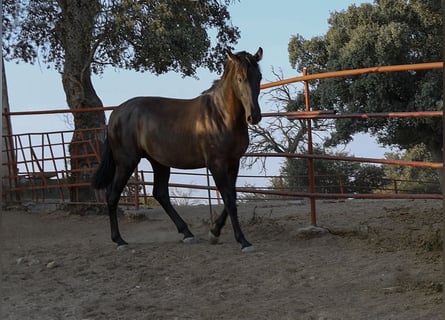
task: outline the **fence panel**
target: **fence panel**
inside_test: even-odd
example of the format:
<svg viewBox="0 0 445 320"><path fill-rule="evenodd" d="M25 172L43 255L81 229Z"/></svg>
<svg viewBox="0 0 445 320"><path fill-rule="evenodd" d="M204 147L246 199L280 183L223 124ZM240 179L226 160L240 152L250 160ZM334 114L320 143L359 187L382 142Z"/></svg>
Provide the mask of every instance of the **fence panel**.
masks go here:
<svg viewBox="0 0 445 320"><path fill-rule="evenodd" d="M75 134L93 134L96 140L80 142L87 143L88 152L79 159L70 155L70 145L74 130L32 133L14 134L10 133L2 137L4 141L3 145L10 146L4 151L7 156L3 161L2 166L7 167L8 176L2 177L3 190L2 197L4 203L43 202L47 203L104 204L104 193L95 191L93 197L87 200L79 198L77 190L82 187L88 187L95 168L100 159L100 141L104 134L104 128L76 130ZM299 198L308 198L312 200L324 198L403 198L443 199L442 194L407 194L399 187L402 182L394 180L379 193L368 194L344 192L348 189L347 181L352 177L338 177L338 185L326 186L316 184L316 177L313 168L309 173L309 183L305 192L293 192L285 187L282 176L240 175L238 186L241 201ZM198 171L172 172L171 186L173 190L172 198L179 204L216 203L221 201L214 185L205 170ZM264 117L282 117L307 119L309 125L313 119L328 118L349 118L366 119L374 117L397 117L401 118L418 117L442 117L443 111L407 113L335 114L331 111L311 111L308 96L306 112L274 113L264 113ZM136 207L153 205L154 201L150 198L152 181L151 172L140 165L135 172L123 193L121 204L131 205ZM374 72L389 72L443 68L443 63L429 63L429 64L394 66L361 69L314 75L305 75L262 85L262 89L268 88L298 81L306 81L331 77L356 75ZM307 154L276 154L272 153L254 154L246 154L246 156L264 157L305 158L309 161L320 159L335 161L350 161L374 163L385 165L415 166L436 169L444 167L442 163L428 163L412 161L398 161L382 159L351 157L338 157L323 155L315 155L310 152ZM49 111L37 112L4 112L2 116L9 117L30 116L54 113L72 113L74 110L65 110ZM71 161L85 160L86 165L76 170L71 170ZM314 204L311 214L311 223L316 225ZM181 182L181 177L197 181L193 184ZM88 109L83 112L92 112L98 109ZM271 185L271 179L279 184ZM106 107L105 110L112 110L114 107ZM305 95L309 95L308 88Z"/></svg>

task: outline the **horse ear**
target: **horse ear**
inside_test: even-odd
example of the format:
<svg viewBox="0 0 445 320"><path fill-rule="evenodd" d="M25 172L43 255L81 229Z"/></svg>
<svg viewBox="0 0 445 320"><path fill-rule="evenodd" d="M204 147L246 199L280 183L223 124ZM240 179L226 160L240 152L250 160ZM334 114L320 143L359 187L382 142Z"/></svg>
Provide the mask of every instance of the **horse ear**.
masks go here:
<svg viewBox="0 0 445 320"><path fill-rule="evenodd" d="M226 53L228 60L232 61L232 62L236 60L236 56L229 50L227 50Z"/></svg>
<svg viewBox="0 0 445 320"><path fill-rule="evenodd" d="M255 58L257 62L261 60L263 55L263 50L260 46L258 50L255 54L254 57Z"/></svg>

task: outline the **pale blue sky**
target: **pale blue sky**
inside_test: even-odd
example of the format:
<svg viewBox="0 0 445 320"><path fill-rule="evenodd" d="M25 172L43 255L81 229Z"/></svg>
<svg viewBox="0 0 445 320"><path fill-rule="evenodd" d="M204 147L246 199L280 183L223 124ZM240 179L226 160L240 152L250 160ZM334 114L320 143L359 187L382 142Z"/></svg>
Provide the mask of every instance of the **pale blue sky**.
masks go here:
<svg viewBox="0 0 445 320"><path fill-rule="evenodd" d="M234 3L230 8L233 24L240 28L241 38L236 46L236 51L245 50L254 53L260 45L265 50L261 65L264 82L275 80L271 72L272 68L282 69L285 77L293 77L299 74L290 67L287 48L290 37L298 32L306 38L324 34L328 29L328 18L331 12L345 10L349 5L372 1L361 1L339 0L334 1L320 0L303 1L297 0L284 0L268 1L245 0ZM199 80L192 78L184 78L174 73L157 76L145 73L108 68L102 76L94 76L93 82L98 94L106 106L117 105L133 96L148 95L190 98L196 96L211 85L212 81L220 76L212 74L205 70L199 70L198 74ZM11 111L54 109L66 109L67 105L61 83L61 77L57 72L42 65L31 66L23 63L6 62L6 71ZM63 130L69 128L60 114L56 116L21 117L13 117L14 132L38 132L48 130ZM368 138L358 137L347 149L358 156L378 157L383 155L384 150L374 145L370 148L372 142ZM262 103L263 112L268 110L267 103Z"/></svg>

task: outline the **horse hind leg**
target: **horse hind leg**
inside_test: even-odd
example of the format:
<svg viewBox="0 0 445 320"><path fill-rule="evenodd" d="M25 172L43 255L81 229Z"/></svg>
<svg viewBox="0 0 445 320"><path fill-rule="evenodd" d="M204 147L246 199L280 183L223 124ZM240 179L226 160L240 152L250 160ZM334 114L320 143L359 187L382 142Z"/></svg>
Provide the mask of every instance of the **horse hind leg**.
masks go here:
<svg viewBox="0 0 445 320"><path fill-rule="evenodd" d="M116 166L116 171L112 182L107 189L107 201L111 232L111 240L117 244L118 248L122 248L128 244L122 237L119 230L117 215L117 209L121 194L127 183L137 164L136 161L134 165Z"/></svg>
<svg viewBox="0 0 445 320"><path fill-rule="evenodd" d="M162 165L154 161L151 161L152 166L154 174L153 197L160 203L164 210L168 215L174 223L179 233L183 234L184 237L182 241L185 243L189 243L194 241L194 236L189 229L186 223L180 216L174 208L171 203L168 189L168 185L170 174L170 168Z"/></svg>

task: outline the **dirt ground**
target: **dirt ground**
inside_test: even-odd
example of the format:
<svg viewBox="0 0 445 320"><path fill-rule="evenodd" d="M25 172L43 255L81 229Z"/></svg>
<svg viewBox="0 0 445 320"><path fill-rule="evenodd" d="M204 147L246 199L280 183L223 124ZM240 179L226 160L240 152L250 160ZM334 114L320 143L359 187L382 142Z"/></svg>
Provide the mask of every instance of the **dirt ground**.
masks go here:
<svg viewBox="0 0 445 320"><path fill-rule="evenodd" d="M258 248L255 253L241 253L239 245L235 242L230 224L224 229L219 245L210 245L207 240L210 220L209 209L205 206L179 207L179 211L197 237L195 244L182 244L173 224L160 208L144 209L135 214L131 211L120 217L121 233L131 245L125 250L117 250L109 239L108 217L103 215L74 215L62 210L39 209L2 211L2 258L1 319L90 319L304 319L441 319L442 304L442 264L440 256L440 228L443 216L442 202L435 200L369 200L317 201L318 225L326 228L326 232L318 233L305 229L309 224L309 208L308 203L284 200L239 205L240 220L246 236Z"/></svg>

